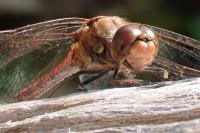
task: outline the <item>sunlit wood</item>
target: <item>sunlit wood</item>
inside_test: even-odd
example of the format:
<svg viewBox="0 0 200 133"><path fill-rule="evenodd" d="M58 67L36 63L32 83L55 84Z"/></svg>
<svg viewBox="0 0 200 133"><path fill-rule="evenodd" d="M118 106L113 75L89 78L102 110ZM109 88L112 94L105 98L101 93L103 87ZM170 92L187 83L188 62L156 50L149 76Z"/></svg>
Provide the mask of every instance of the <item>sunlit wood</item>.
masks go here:
<svg viewBox="0 0 200 133"><path fill-rule="evenodd" d="M181 81L166 82L158 83L157 85L144 87L120 88L106 90L94 92L85 93L53 99L22 102L4 105L0 105L0 132L70 132L96 132L101 133L110 131L117 132L123 132L127 131L132 132L143 132L147 131L151 133L158 132L165 132L169 133L171 132L178 133L179 131L188 133L193 132L199 132L200 130L199 123L200 125L200 93L199 86L200 78L194 78Z"/></svg>

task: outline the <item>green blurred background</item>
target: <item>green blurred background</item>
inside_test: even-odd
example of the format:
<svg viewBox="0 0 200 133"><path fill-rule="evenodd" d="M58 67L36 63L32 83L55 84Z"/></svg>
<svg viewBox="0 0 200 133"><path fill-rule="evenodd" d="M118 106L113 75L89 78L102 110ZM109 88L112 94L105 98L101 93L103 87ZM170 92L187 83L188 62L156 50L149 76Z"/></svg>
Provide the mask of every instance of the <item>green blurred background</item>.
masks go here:
<svg viewBox="0 0 200 133"><path fill-rule="evenodd" d="M170 0L120 0L61 0L0 0L0 30L10 29L46 20L59 18L66 17L74 17L72 16L89 18L91 17L101 15L115 15L120 16L126 18L131 21L144 23L149 24L178 32L199 40L200 40L200 5L198 0L182 0L180 1Z"/></svg>

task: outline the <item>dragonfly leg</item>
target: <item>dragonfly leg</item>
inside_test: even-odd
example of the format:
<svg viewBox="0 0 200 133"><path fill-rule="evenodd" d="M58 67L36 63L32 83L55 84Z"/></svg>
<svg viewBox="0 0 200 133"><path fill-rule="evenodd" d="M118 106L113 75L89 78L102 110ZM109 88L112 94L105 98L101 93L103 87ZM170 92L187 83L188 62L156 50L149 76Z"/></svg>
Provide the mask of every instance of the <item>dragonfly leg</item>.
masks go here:
<svg viewBox="0 0 200 133"><path fill-rule="evenodd" d="M145 85L149 84L149 82L144 80L139 79L135 79L133 75L130 75L130 73L125 73L125 77L124 77L120 79L119 80L117 76L118 72L118 70L117 68L114 72L114 73L112 77L112 82L111 80L112 84L118 84L123 86L124 85L129 85L134 86Z"/></svg>
<svg viewBox="0 0 200 133"><path fill-rule="evenodd" d="M117 70L116 70L113 75L112 82L113 84L117 84L115 83L122 85L132 85L136 86L143 85L147 85L151 83L151 82L145 80L137 79L136 79L133 77L128 76L127 78L121 79L117 79L117 76L116 76L118 72ZM162 68L158 67L148 67L143 71L154 73L156 75L157 75L163 79L168 79L169 74L168 71ZM128 75L130 75L129 73Z"/></svg>
<svg viewBox="0 0 200 133"><path fill-rule="evenodd" d="M158 67L148 67L143 71L150 72L151 72L155 74L156 75L157 75L163 79L168 79L169 77L169 73L166 69Z"/></svg>
<svg viewBox="0 0 200 133"><path fill-rule="evenodd" d="M136 86L148 84L143 80L137 79L114 79L113 77L112 82L112 84L126 85L131 85Z"/></svg>
<svg viewBox="0 0 200 133"><path fill-rule="evenodd" d="M101 72L94 76L80 83L78 88L77 89L77 90L86 91L88 90L85 86L90 83L103 76L109 72L111 70L108 70Z"/></svg>

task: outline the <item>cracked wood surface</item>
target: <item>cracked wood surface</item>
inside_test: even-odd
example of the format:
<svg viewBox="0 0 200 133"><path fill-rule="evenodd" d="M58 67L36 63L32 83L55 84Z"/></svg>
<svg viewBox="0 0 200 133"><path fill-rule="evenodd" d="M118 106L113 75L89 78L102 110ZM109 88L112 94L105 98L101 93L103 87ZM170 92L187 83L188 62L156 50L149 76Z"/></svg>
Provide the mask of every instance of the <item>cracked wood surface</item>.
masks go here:
<svg viewBox="0 0 200 133"><path fill-rule="evenodd" d="M0 132L6 133L15 132L83 132L153 132L177 132L175 133L184 132L200 132L200 78L189 79L180 81L164 82L149 86L125 88L119 88L89 92L57 98L31 101L7 104L0 106Z"/></svg>

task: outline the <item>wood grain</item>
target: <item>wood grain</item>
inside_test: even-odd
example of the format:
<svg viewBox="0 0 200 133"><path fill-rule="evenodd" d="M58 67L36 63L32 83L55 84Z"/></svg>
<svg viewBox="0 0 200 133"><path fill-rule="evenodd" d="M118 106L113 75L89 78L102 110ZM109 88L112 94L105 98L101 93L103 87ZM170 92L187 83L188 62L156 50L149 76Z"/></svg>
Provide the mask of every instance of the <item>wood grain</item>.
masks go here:
<svg viewBox="0 0 200 133"><path fill-rule="evenodd" d="M0 105L0 132L16 132L83 132L148 132L153 133L158 132L173 132L177 133L181 132L200 132L200 78L187 79L187 80L168 82L164 82L149 86L125 88L119 88L94 91L93 92L81 93L68 96L51 99L47 99L23 102Z"/></svg>

